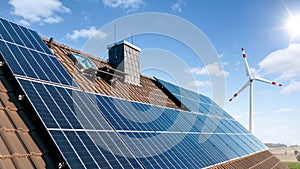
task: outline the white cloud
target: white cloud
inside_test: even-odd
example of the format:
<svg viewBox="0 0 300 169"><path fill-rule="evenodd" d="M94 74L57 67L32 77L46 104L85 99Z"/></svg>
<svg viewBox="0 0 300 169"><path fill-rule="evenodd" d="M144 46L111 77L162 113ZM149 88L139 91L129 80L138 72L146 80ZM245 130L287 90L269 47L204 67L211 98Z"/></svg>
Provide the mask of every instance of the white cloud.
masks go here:
<svg viewBox="0 0 300 169"><path fill-rule="evenodd" d="M193 68L189 69L190 72L196 75L202 75L219 76L228 76L229 74L230 73L223 70L222 71L219 65L220 64L214 63L212 64L209 64L202 68Z"/></svg>
<svg viewBox="0 0 300 169"><path fill-rule="evenodd" d="M287 94L291 93L298 92L300 91L300 82L293 81L285 87L280 91L280 93Z"/></svg>
<svg viewBox="0 0 300 169"><path fill-rule="evenodd" d="M119 7L125 9L130 9L127 12L138 10L144 3L144 0L103 0L103 4L106 6L114 8L118 8Z"/></svg>
<svg viewBox="0 0 300 169"><path fill-rule="evenodd" d="M204 86L210 86L210 82L208 81L200 81L196 80L191 82L190 81L189 86L203 87Z"/></svg>
<svg viewBox="0 0 300 169"><path fill-rule="evenodd" d="M186 3L182 0L179 0L171 6L171 9L174 11L181 12L182 10L182 6L186 5L184 4Z"/></svg>
<svg viewBox="0 0 300 169"><path fill-rule="evenodd" d="M289 93L296 92L300 91L300 56L300 44L294 43L295 44L290 44L289 47L281 50L276 51L270 54L264 59L259 63L260 69L262 70L267 74L273 74L271 73L279 74L279 76L276 80L283 81L288 81L289 84L284 87L281 92L282 93Z"/></svg>
<svg viewBox="0 0 300 169"><path fill-rule="evenodd" d="M280 74L280 79L285 80L296 77L300 77L300 49L300 44L291 44L288 48L280 50L274 52L269 55L259 63L260 68L268 73L276 73Z"/></svg>
<svg viewBox="0 0 300 169"><path fill-rule="evenodd" d="M278 113L284 113L293 112L294 110L290 108L282 108L276 111Z"/></svg>
<svg viewBox="0 0 300 169"><path fill-rule="evenodd" d="M59 13L64 14L68 13L67 14L71 12L71 10L63 5L59 0L29 0L31 1L25 0L9 0L9 4L13 7L11 13L14 15L22 17L20 21L21 25L22 24L28 25L34 23L42 24L46 23L50 24L62 22L63 18L57 14Z"/></svg>
<svg viewBox="0 0 300 169"><path fill-rule="evenodd" d="M92 26L87 29L73 30L71 34L69 33L67 33L66 37L67 39L76 40L80 38L96 38L101 39L105 37L106 35L106 33L102 31L96 29L95 26Z"/></svg>

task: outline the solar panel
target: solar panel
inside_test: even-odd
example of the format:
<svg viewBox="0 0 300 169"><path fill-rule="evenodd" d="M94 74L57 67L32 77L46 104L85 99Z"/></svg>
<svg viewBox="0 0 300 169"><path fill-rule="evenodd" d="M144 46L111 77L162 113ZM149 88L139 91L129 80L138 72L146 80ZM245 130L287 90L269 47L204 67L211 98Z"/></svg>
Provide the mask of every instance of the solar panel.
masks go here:
<svg viewBox="0 0 300 169"><path fill-rule="evenodd" d="M24 27L0 18L0 49L1 55L11 70L14 75L19 76L25 76L31 78L62 84L72 86L77 86L76 84L57 59L51 52L36 32Z"/></svg>

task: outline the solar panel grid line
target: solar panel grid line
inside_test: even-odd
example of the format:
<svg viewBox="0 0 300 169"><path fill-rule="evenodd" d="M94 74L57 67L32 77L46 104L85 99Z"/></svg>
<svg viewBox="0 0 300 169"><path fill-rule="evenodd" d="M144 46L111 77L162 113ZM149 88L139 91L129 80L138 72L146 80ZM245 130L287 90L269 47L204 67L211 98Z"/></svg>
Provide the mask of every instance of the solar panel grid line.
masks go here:
<svg viewBox="0 0 300 169"><path fill-rule="evenodd" d="M249 146L251 149L251 150L255 152L256 151L260 150L260 148L255 144L251 138L246 136L247 135L242 135L238 137L243 138L241 139L245 144L246 145L248 146L249 144L246 143L250 143L250 145L253 145L251 147Z"/></svg>
<svg viewBox="0 0 300 169"><path fill-rule="evenodd" d="M191 109L191 111L195 112L199 112L203 114L207 114L205 115L210 116L223 118L225 119L225 117L219 116L221 115L210 114L211 110L211 107L215 107L217 106L213 106L203 102L198 102L195 100L190 99L185 97L183 97L179 95L173 94L178 97L182 97L181 100L185 106L186 106ZM203 108L205 108L204 111L200 111L199 110L198 108L201 108L199 109L203 110ZM197 107L194 106L198 105L198 107ZM226 118L227 119L232 119L230 118Z"/></svg>
<svg viewBox="0 0 300 169"><path fill-rule="evenodd" d="M49 80L49 78L42 68L38 63L36 60L36 59L33 55L28 49L20 47L19 49L20 49L23 54L23 58L26 54L26 56L31 58L29 58L30 62L30 65L35 68L36 72L39 72L37 73L36 73L39 79L44 80Z"/></svg>
<svg viewBox="0 0 300 169"><path fill-rule="evenodd" d="M81 160L74 148L70 143L68 140L67 140L71 147L72 147L73 151L77 156L81 163L83 162ZM60 125L57 123L56 121L57 125ZM34 88L33 84L32 87ZM54 120L56 119L54 118L53 118ZM64 136L66 137L65 134ZM30 81L29 83L31 83ZM38 94L39 96L39 93ZM29 99L30 99L30 98L29 97ZM51 137L52 137L52 136L51 135Z"/></svg>
<svg viewBox="0 0 300 169"><path fill-rule="evenodd" d="M79 154L80 158L83 162L86 168L100 168L96 161L89 151L88 150L86 146L76 132L64 131L63 132L67 137L70 142L73 146L78 154ZM85 149L82 149L83 148Z"/></svg>
<svg viewBox="0 0 300 169"><path fill-rule="evenodd" d="M22 40L16 32L10 23L6 21L2 21L2 22L6 22L6 29L8 33L9 31L11 38L12 36L12 40L15 41L13 42L22 46L24 46L24 42Z"/></svg>
<svg viewBox="0 0 300 169"><path fill-rule="evenodd" d="M55 127L55 126L59 127L59 125L57 121L54 117L52 113L49 113L52 111L46 106L45 106L46 104L39 93L37 92L35 88L30 81L28 81L21 79L17 79L21 87L25 92L28 99L31 103L36 112L39 112L38 115L44 125L44 126L48 127L49 126L47 123L48 119L52 119L50 120L54 122L54 126L52 122L51 125L51 127ZM43 118L42 114L41 113L45 111L40 111L36 108L39 108L38 101L40 101L47 111L48 112L46 112L49 117L50 114L50 118ZM35 99L37 95L38 98L35 100L33 100L34 97ZM31 89L33 90L28 90Z"/></svg>
<svg viewBox="0 0 300 169"><path fill-rule="evenodd" d="M177 125L177 130L181 130L179 129L182 128L182 125L188 123L187 120L186 122L183 115L181 120L183 121L179 122L177 120L175 125ZM189 142L194 145L195 149L196 148L198 147L199 149L200 151L201 149L200 150L199 145L202 145L197 143L199 143L200 142L195 142L192 140L190 140L188 139ZM210 154L210 151L206 151L207 154ZM209 141L208 139L207 141Z"/></svg>
<svg viewBox="0 0 300 169"><path fill-rule="evenodd" d="M96 111L92 111L93 106L92 104L92 107L87 105L90 102L86 96L86 98L85 100L81 100L83 99L82 96L84 96L84 92L72 92L72 96L71 96L77 104L81 110L76 113L80 113L87 121L91 125L93 129L109 129L113 130L109 124L104 120L102 115ZM98 115L97 117L94 115ZM83 95L81 95L79 94L83 94ZM101 119L101 123L100 121ZM96 113L98 114L95 114Z"/></svg>
<svg viewBox="0 0 300 169"><path fill-rule="evenodd" d="M132 111L125 108L129 107L130 106L120 105L122 104L118 105L123 108L124 108L124 111ZM149 115L156 113L154 112L150 112L147 114L151 114ZM153 131L159 131L159 130L152 128ZM107 107L112 104L106 104L108 105L104 107ZM131 116L130 118L131 118L135 116ZM105 101L101 101L102 103ZM163 123L160 124L163 125ZM138 119L133 119L136 120ZM115 101L114 103L116 103ZM116 109L115 111L117 111ZM155 121L157 121L156 119ZM109 111L108 110L108 112L109 112ZM152 125L152 127L153 127L153 126Z"/></svg>
<svg viewBox="0 0 300 169"><path fill-rule="evenodd" d="M178 141L177 139L182 139L176 146L172 147L172 149L180 159L186 159L184 160L183 160L189 168L200 168L204 167L207 160L206 156L204 155L206 154L201 151L198 151L194 146L187 138L185 134L171 134L167 135L163 135L162 141L163 139L166 143L173 144L175 144L171 142Z"/></svg>
<svg viewBox="0 0 300 169"><path fill-rule="evenodd" d="M39 65L42 61L46 66L47 72L46 74L50 72L51 77L48 80L64 84L77 86L70 76L63 67L57 59L43 42L40 37L36 32L24 27L8 21L4 20L0 17L0 23L1 21L0 27L2 40L6 45L15 49L10 51L13 56L15 55L13 63L17 62L19 66L19 69L24 67L23 72L17 71L18 75L25 75L29 77L38 78L39 75L44 76L40 74L41 67L38 67L38 70L34 69L37 67L31 67L31 62L37 63L34 65ZM21 50L25 52L27 48L31 55L25 55L21 56L20 51ZM12 61L12 59L7 58L5 54L3 57ZM40 56L35 58L31 56ZM38 63L35 59L39 59ZM39 54L33 54L37 52ZM13 65L12 63L7 65ZM12 69L15 74L16 72ZM46 78L41 78L44 80Z"/></svg>
<svg viewBox="0 0 300 169"><path fill-rule="evenodd" d="M22 47L34 52L41 53L45 54L47 57L51 57L55 58L56 57L52 54L53 55L45 53L42 51L40 51L36 49L32 46L27 46L29 45L25 46L21 45L9 40L3 38L1 39L0 40L2 40L4 42L15 45L15 46ZM32 41L29 41L27 38L28 42L28 43ZM22 40L24 40L23 38Z"/></svg>
<svg viewBox="0 0 300 169"><path fill-rule="evenodd" d="M119 104L121 103L117 100L114 100L114 102L107 102L110 100L102 98L104 99L102 101L98 100L101 98L99 97L97 97L98 103L99 103L98 105L99 107L99 104L106 104L106 105L102 107L105 107L109 108L116 114L112 114L110 115L115 115L117 116L112 116L112 118L116 117L118 118L117 122L120 122L124 124L124 126L128 127L129 130L148 130L145 128L141 128L141 125L138 125L132 126L137 123L126 123L125 120L129 122L127 119L121 117L121 113L123 112L127 112L129 113L126 113L130 115L132 110L130 110L125 106ZM112 111L108 111L106 112L110 112Z"/></svg>
<svg viewBox="0 0 300 169"><path fill-rule="evenodd" d="M116 132L113 132L109 133L102 133L102 135L98 135L101 133L97 133L98 137L101 138L102 142L106 148L108 150L112 153L111 154L115 156L114 151L111 149L113 148L118 150L123 157L128 157L128 156L135 160L139 165L139 166L143 166L143 163L141 163L139 158L137 158L132 150L128 145L119 135L120 134ZM106 143L114 143L110 146ZM103 140L106 138L110 139L108 140L110 141ZM103 137L103 134L106 134L106 137ZM118 145L116 142L117 140L119 143ZM125 160L129 162L128 158ZM111 137L114 136L114 138ZM102 145L101 145L102 147L104 146ZM115 159L118 160L118 158ZM123 148L120 147L122 146Z"/></svg>
<svg viewBox="0 0 300 169"><path fill-rule="evenodd" d="M10 44L8 44L9 49L11 49L12 54L16 60L24 69L23 69L25 73L25 75L33 78L38 78L37 74L36 73L32 67L29 63L26 57L24 57L24 56L21 52L17 46Z"/></svg>
<svg viewBox="0 0 300 169"><path fill-rule="evenodd" d="M42 79L37 79L25 76L19 75L15 75L16 79L26 80L29 81L33 82L46 84L58 87L61 87L66 89L75 90L73 91L81 90L81 89L77 87L71 86L66 85L53 82L49 81L41 80ZM1 45L1 40L0 43Z"/></svg>
<svg viewBox="0 0 300 169"><path fill-rule="evenodd" d="M99 137L103 138L103 142L105 143L108 150L118 158L115 158L123 164L128 165L130 165L133 169L134 167L131 163L129 159L133 159L135 160L134 162L140 167L142 167L142 163L135 157L133 153L123 141L120 137L118 133L114 132L112 134L112 132L110 133L96 133L99 135ZM103 137L104 134L107 137ZM110 139L108 140L108 142L106 138ZM125 149L126 151L126 152L124 151ZM119 157L122 156L122 158ZM125 166L124 166L125 168L127 167ZM101 135L98 134L103 134Z"/></svg>
<svg viewBox="0 0 300 169"><path fill-rule="evenodd" d="M215 117L224 119L229 120L235 120L231 118L227 118L223 117L210 114L206 113L203 113L203 111L201 112L202 111L198 112L200 111L191 110L192 112L196 114L200 114L210 117ZM211 106L205 103L203 103L199 105L201 107L205 105ZM211 109L206 107L206 112L209 112L210 110ZM193 103L192 105L194 105Z"/></svg>
<svg viewBox="0 0 300 169"><path fill-rule="evenodd" d="M9 36L6 36L5 40L6 40L11 43L15 43L14 44L22 46L23 45L19 43L19 44L15 42L14 37L13 39L10 33L12 33L16 34L18 33L13 30L9 31L6 29L10 27L9 26L15 25L14 23L10 22L7 21L0 18L0 22L2 22L2 24L6 33ZM26 35L26 33L23 32L26 30L27 30L29 29L27 28L26 28L22 26L22 27L18 25L17 24L18 28L19 26L22 32L23 33ZM36 45L31 47L33 47L33 49L36 49L35 46L38 46ZM28 41L30 41L30 43L33 43L32 39ZM29 33L31 32L27 31L27 36L28 34ZM24 43L22 44L26 46L26 44ZM28 39L28 36L25 37ZM42 49L41 47L40 49Z"/></svg>
<svg viewBox="0 0 300 169"><path fill-rule="evenodd" d="M147 168L158 168L156 167L162 168L162 166L160 166L159 162L151 156L149 158L145 158L145 156L149 156L149 152L147 151L142 151L136 144L139 142L135 142L127 141L125 140L126 143L133 153L134 152L135 154L139 153L144 155L144 158L142 158L140 157L139 159L143 165Z"/></svg>
<svg viewBox="0 0 300 169"><path fill-rule="evenodd" d="M153 112L149 112L149 114L155 113ZM128 106L124 106L122 107L126 107ZM151 129L154 130L156 129ZM139 105L141 105L140 103Z"/></svg>
<svg viewBox="0 0 300 169"><path fill-rule="evenodd" d="M214 133L216 135L218 139L222 140L224 143L224 139L223 141L222 137L218 136L219 134L214 132L212 133L205 133L208 134L212 134L213 137ZM211 129L208 130L214 131L213 130L213 128L212 130L210 126L206 126ZM223 132L221 134L223 133L224 135L228 135L228 133ZM233 151L234 151L234 149L230 149ZM203 120L201 119L199 118L199 120ZM204 121L201 122L204 123ZM213 126L215 126L214 124ZM201 134L203 134L202 132Z"/></svg>
<svg viewBox="0 0 300 169"><path fill-rule="evenodd" d="M46 58L49 59L50 62L46 62L49 64L51 61L51 65L48 65L53 69L49 69L55 71L54 74L60 82L60 83L65 84L72 86L72 78L69 78L71 77L64 69L61 64L57 59L58 58L51 57ZM66 76L68 76L69 77L67 80ZM52 68L55 67L55 69ZM59 76L59 77L56 76L60 75ZM66 73L61 73L64 72ZM54 66L51 66L52 65Z"/></svg>
<svg viewBox="0 0 300 169"><path fill-rule="evenodd" d="M40 36L34 31L31 30L31 29L27 29L25 30L29 31L30 35L32 35L32 36L37 44L38 44L38 46L42 48L41 52L42 51L47 54L51 56L53 56L53 54L43 41L42 41Z"/></svg>
<svg viewBox="0 0 300 169"><path fill-rule="evenodd" d="M31 42L33 45L33 49L38 50L36 51L40 51L44 53L45 53L45 52L41 46L39 44L38 39L37 39L33 36L31 32L33 32L29 29L21 26L19 27L21 28L23 33L27 35L28 36L26 36L29 41L31 41Z"/></svg>
<svg viewBox="0 0 300 169"><path fill-rule="evenodd" d="M164 152L162 157L164 162L168 161L169 162L165 164L169 167L167 168L179 168L186 167L182 161L174 154L174 152L168 150ZM158 146L156 147L159 149L166 149L164 148L168 145L166 144L165 143L165 142L160 139L156 139L156 140L151 139L153 144ZM172 158L168 158L168 156L172 156ZM161 156L160 154L159 156ZM161 144L162 143L164 144Z"/></svg>
<svg viewBox="0 0 300 169"><path fill-rule="evenodd" d="M156 166L160 168L177 168L165 157L165 153L167 152L154 156L153 157L153 153L159 152L159 150L157 146L159 144L155 144L152 139L145 140L143 142L139 139L132 140L132 138L130 137L123 137L124 141L128 144L130 148L134 148L133 152L135 153L137 157L143 158L147 158L145 159L150 163L144 164L146 167L150 165L148 164ZM153 158L153 161L151 163L148 159L149 157ZM136 133L133 135L137 135L141 136L141 133ZM168 160L168 161L161 159L163 158ZM146 133L143 133L143 135L146 135Z"/></svg>
<svg viewBox="0 0 300 169"><path fill-rule="evenodd" d="M125 98L118 97L111 95L108 96L108 95L101 94L93 92L87 91L83 91L89 95L95 95L99 96L106 97L119 100L129 101L128 99L123 99ZM169 109L178 111L178 109L177 108L167 107L159 105L156 105L151 103L147 103L139 101L134 101L130 100L131 103L132 102L139 104L145 104L150 106L154 106L162 108L167 108ZM179 110L185 112L191 112L189 111L183 110Z"/></svg>
<svg viewBox="0 0 300 169"><path fill-rule="evenodd" d="M93 139L88 139L93 137L87 132L83 132L84 133L80 135L86 134L86 136L80 136L81 140L85 143L85 145L90 148L88 148L91 153L97 160L96 161L100 167L100 168L104 168L107 167L112 168L113 166L112 167L111 163L99 148L95 142L94 143Z"/></svg>
<svg viewBox="0 0 300 169"><path fill-rule="evenodd" d="M15 72L12 68L13 73L19 75L25 75L29 77L30 77L30 75L34 78L38 78L38 74L35 70L36 67L32 68L31 64L34 63L39 66L39 70L41 70L40 64L43 64L42 68L45 69L46 67L47 71L47 75L45 72L41 72L48 76L51 75L52 78L44 79L41 80L50 80L48 81L54 80L54 82L61 83L69 85L73 85L72 84L76 86L75 82L72 82L72 78L64 71L65 72L61 74L63 67L60 65L58 69L57 64L60 64L58 61L54 65L53 60L57 58L52 58L52 56L48 58L41 57L41 53L33 50L32 49L25 48L22 46L17 45L10 42L7 42L3 41L8 46L6 47L10 52L6 56L8 57L2 56L6 59L10 59L9 56L13 56L11 57L15 60L11 60L18 63L16 64L21 68L20 63L18 62L22 61L25 65L21 65L30 68L24 69L22 67L22 72ZM20 47L23 50L28 49L31 55L26 55L26 58L20 51ZM14 52L18 52L18 56L20 56L21 53L22 57L18 57L18 60L16 57ZM55 74L59 75L60 77L63 81L57 80L60 78L57 78ZM32 58L30 59L32 60L28 61L27 56ZM52 66L52 68L48 67L49 62ZM16 50L11 50L11 48L18 49ZM48 59L48 63L46 60L44 59ZM69 77L67 81L67 76ZM31 57L31 56L33 56L34 55L35 57ZM11 62L10 60L8 64L10 63ZM27 73L25 72L27 69ZM52 72L55 71L56 73Z"/></svg>
<svg viewBox="0 0 300 169"><path fill-rule="evenodd" d="M238 122L234 121L230 121L232 122L226 121L222 121L226 127L227 125L228 129L229 127L230 129L233 133L248 133L246 131L242 130L239 128L238 128L234 125L233 124Z"/></svg>
<svg viewBox="0 0 300 169"><path fill-rule="evenodd" d="M245 155L235 158L231 159L218 163L205 167L205 168L209 168L217 166L220 166L221 164L225 164L229 162L234 162L234 161L242 158L251 156L251 155L265 151L266 150L261 150L263 151L256 152L249 154ZM229 165L225 166L228 167L228 166Z"/></svg>
<svg viewBox="0 0 300 169"><path fill-rule="evenodd" d="M119 111L115 109L113 110L107 110L108 107L111 107L112 103L108 103L110 104L106 103L104 107L107 109L104 111L108 112L112 112L110 111L117 112ZM119 105L120 107L125 108L127 107L123 105ZM101 101L99 102L103 103L106 101ZM125 127L126 126L125 122L121 122L124 123ZM156 131L160 132L161 131L155 130L152 131ZM116 101L115 103L117 103ZM123 131L125 131L124 129Z"/></svg>
<svg viewBox="0 0 300 169"><path fill-rule="evenodd" d="M215 144L211 142L211 137L208 139L201 140L201 135L197 135L197 137L194 135L189 135L192 142L195 142L195 144L198 148L199 150L203 151L207 154L207 158L209 163L208 165L220 162L221 161L227 160L228 158L224 152L220 150L220 148L215 145ZM199 143L200 141L200 144L196 144Z"/></svg>
<svg viewBox="0 0 300 169"><path fill-rule="evenodd" d="M60 108L55 101L55 100L53 97L46 88L44 84L40 83L33 83L33 85L35 89L38 93L42 94L44 96L40 99L43 99L46 107L50 110L50 112L54 117L57 121L60 128L72 128L72 126L68 119L66 117L63 113Z"/></svg>
<svg viewBox="0 0 300 169"><path fill-rule="evenodd" d="M246 144L246 148L241 146L239 143L243 143L245 141L241 140L241 138L240 137L236 137L236 139L234 139L232 138L236 135L232 135L229 139L230 139L238 145L243 149L244 149L244 151L248 153L249 151L248 147ZM226 132L225 133L223 128L219 128L222 132L222 129L225 134ZM216 122L210 119L214 124ZM227 127L228 126L223 126L226 128L229 130ZM217 125L216 123L215 125Z"/></svg>
<svg viewBox="0 0 300 169"><path fill-rule="evenodd" d="M100 109L98 109L98 110L103 117L105 120L106 119L107 123L109 123L109 120L106 118L105 118L105 117L102 113ZM92 97L89 97L89 94L87 94L88 99L90 99L91 99L91 101L91 102L95 100L92 99L90 98ZM110 124L113 130L116 131L114 126L113 126ZM126 143L122 140L120 136L119 136L124 145L126 145ZM130 149L127 145L126 147L128 148L128 151L130 151ZM129 152L132 153L133 155L133 152ZM95 105L94 103L93 107ZM137 160L136 157L135 159Z"/></svg>
<svg viewBox="0 0 300 169"><path fill-rule="evenodd" d="M22 68L11 53L11 51L10 50L6 44L6 43L1 40L0 41L0 46L1 52L0 50L1 55L8 66L12 71L13 74L18 74L25 75L24 72L23 68ZM7 57L5 59L5 56L9 56Z"/></svg>
<svg viewBox="0 0 300 169"><path fill-rule="evenodd" d="M0 29L1 32L0 33L2 34L3 40L5 40L13 42L13 40L10 34L9 34L7 29L3 22L3 21L0 17L0 24L1 22Z"/></svg>
<svg viewBox="0 0 300 169"><path fill-rule="evenodd" d="M16 32L20 32L18 34L20 38L23 42L25 48L30 49L34 49L34 46L31 41L30 42L27 36L19 25L15 24L11 24L11 25L14 29Z"/></svg>
<svg viewBox="0 0 300 169"><path fill-rule="evenodd" d="M120 110L117 109L115 105L110 99L109 97L102 97L98 95L97 97L96 95L96 104L103 114L111 123L117 131L118 129L129 130L135 130L137 131L142 129L140 128L136 128L139 126L133 126L132 124L134 123L126 123L125 120L126 120L125 118L121 118L120 114ZM111 122L114 121L114 123ZM111 112L113 113L108 113ZM116 125L118 126L115 126ZM123 128L124 127L126 128Z"/></svg>
<svg viewBox="0 0 300 169"><path fill-rule="evenodd" d="M163 131L158 131L154 133L160 134L158 133L177 133L175 132ZM176 132L179 133L183 133L181 132ZM162 143L166 144L163 142L162 142Z"/></svg>
<svg viewBox="0 0 300 169"><path fill-rule="evenodd" d="M74 120L70 121L71 124L73 129L76 128L82 128L83 125L82 125L80 120L78 120L75 113L68 103L66 101L64 97L66 97L66 95L62 96L63 95L59 92L58 91L56 87L50 85L46 85L45 83L45 86L49 93L50 90L52 95L55 95L52 97L55 97L55 101L60 108L63 114L65 114L66 118L70 120L72 119ZM56 93L53 93L54 92Z"/></svg>
<svg viewBox="0 0 300 169"><path fill-rule="evenodd" d="M87 169L84 164L79 155L76 151L73 146L67 138L63 131L50 131L52 140L55 140L55 143L58 148L60 148L61 151L65 153L61 153L65 160L66 159L67 159L66 162L68 165L69 166L76 168L83 168ZM67 147L71 147L71 149L69 148ZM75 158L74 156L75 154ZM59 134L61 135L58 135Z"/></svg>
<svg viewBox="0 0 300 169"><path fill-rule="evenodd" d="M99 101L99 103L103 103L105 101ZM109 105L104 107L107 107L112 104L107 104ZM114 110L115 112L119 110ZM127 125L125 123L124 121L124 125ZM97 97L98 99L100 98L98 97ZM114 103L116 103L115 101ZM120 104L119 106L121 106ZM124 107L123 105L122 107ZM125 109L124 111L126 111ZM109 110L108 112L110 112ZM141 151L140 149L139 151ZM126 107L126 106L125 105L125 107ZM120 122L120 121L119 120L119 122ZM149 145L148 146L149 148Z"/></svg>
<svg viewBox="0 0 300 169"><path fill-rule="evenodd" d="M123 166L123 163L119 161L117 157L113 154L112 153L113 160L110 156L110 158L107 157L107 155L103 154L101 150L99 149L98 144L93 141L93 139L90 139L90 142L92 142L95 148L96 147L97 149L103 157L112 168L113 168L112 163L111 165L112 161L112 160L117 162L119 167L125 168L121 166ZM115 144L113 140L114 139L109 138L111 139L107 142L104 140L103 140L102 136L101 138L98 131L96 134L98 137L99 138L100 138L102 143L104 143L106 147L110 147L107 145L108 143ZM86 134L90 137L88 138L92 138L92 137L89 132L86 132ZM96 132L94 131L89 131L92 132ZM100 133L104 133L103 131ZM88 150L91 151L91 149ZM114 133L113 131L112 133Z"/></svg>
<svg viewBox="0 0 300 169"><path fill-rule="evenodd" d="M138 114L143 114L144 116L137 118L139 119L133 119L136 121L142 121L142 119L156 119L146 123L150 128L151 130L156 131L162 131L166 130L170 131L169 128L170 126L173 122L171 121L166 121L166 119L164 116L166 113L168 109L163 109L159 107L154 106L150 106L152 107L147 110L146 109L146 113L138 111L140 113ZM139 107L139 109L144 109L142 108L146 106L146 104L137 104L133 102L129 102L127 103L137 105L133 107ZM125 106L125 110L126 112L126 107L131 107L129 106L123 105L124 108ZM175 112L173 109L172 112ZM136 112L135 115L137 115ZM166 125L169 124L171 124L170 125ZM148 104L147 106L149 106ZM132 111L134 111L133 109Z"/></svg>
<svg viewBox="0 0 300 169"><path fill-rule="evenodd" d="M61 63L60 63L56 57L49 57L50 59L57 68L58 69L60 73L63 77L68 85L77 87L78 86L75 81L74 81L70 75L65 69Z"/></svg>

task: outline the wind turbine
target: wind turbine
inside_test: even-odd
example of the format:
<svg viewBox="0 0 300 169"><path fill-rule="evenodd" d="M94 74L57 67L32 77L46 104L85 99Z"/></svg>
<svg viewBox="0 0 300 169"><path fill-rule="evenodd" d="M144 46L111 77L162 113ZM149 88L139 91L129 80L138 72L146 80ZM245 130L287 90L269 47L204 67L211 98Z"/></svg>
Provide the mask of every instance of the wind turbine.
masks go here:
<svg viewBox="0 0 300 169"><path fill-rule="evenodd" d="M249 114L249 129L250 133L252 133L252 129L253 111L253 86L252 84L254 80L255 80L271 84L273 85L282 86L282 84L277 83L273 81L270 81L260 77L256 76L252 76L246 57L246 52L245 54L244 48L242 48L242 52L244 60L244 64L246 69L246 74L249 78L249 79L238 91L238 92L233 95L234 96L230 98L229 101L231 101L236 97L246 88L249 86L250 86L250 97Z"/></svg>

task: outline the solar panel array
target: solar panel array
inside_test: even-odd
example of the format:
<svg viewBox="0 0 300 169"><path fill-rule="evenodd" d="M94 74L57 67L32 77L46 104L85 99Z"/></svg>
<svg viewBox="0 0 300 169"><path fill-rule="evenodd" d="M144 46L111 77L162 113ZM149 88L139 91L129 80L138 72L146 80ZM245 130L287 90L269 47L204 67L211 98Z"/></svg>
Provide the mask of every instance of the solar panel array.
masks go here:
<svg viewBox="0 0 300 169"><path fill-rule="evenodd" d="M36 32L24 27L0 18L0 45L1 55L13 73L14 75L37 79L66 85L77 86L70 76L42 40Z"/></svg>
<svg viewBox="0 0 300 169"><path fill-rule="evenodd" d="M210 114L198 111L191 112L163 107L86 92L73 86L72 79L67 80L69 76L57 76L55 72L50 73L58 80L56 81L49 77L47 67L41 66L38 60L34 59L42 71L38 71L31 65L32 53L44 54L41 60L47 65L55 62L48 58L55 58L47 49L43 49L44 43L36 36L34 40L41 48L34 47L34 49L18 42L12 38L6 39L8 37L15 37L8 27L18 27L22 32L27 31L32 35L36 33L28 29L14 24L1 19L1 53L32 105L68 164L72 168L199 168L206 167L264 150L265 146L238 123L228 115L220 116L216 109L212 109ZM214 106L210 99L205 96L207 106ZM20 56L16 53L15 48L22 48ZM196 106L199 102L190 101L191 106ZM47 75L48 79L42 79L40 73ZM183 95L188 100L194 100L187 95ZM16 56L26 60L21 62ZM58 69L61 74L66 71ZM26 49L30 53L22 53ZM17 71L15 67L19 67L21 71ZM21 43L24 38L19 38ZM33 74L29 73L29 67Z"/></svg>

